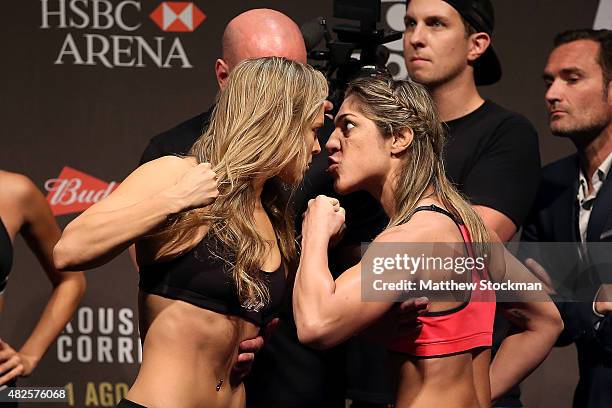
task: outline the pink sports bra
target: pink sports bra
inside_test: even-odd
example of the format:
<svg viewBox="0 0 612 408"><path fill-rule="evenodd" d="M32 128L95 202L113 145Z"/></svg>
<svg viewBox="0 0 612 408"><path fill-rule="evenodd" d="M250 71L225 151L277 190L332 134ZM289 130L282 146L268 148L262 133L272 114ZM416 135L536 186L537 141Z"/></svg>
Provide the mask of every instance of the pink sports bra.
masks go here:
<svg viewBox="0 0 612 408"><path fill-rule="evenodd" d="M479 283L481 279L489 280L487 268L483 270L474 269L470 272L471 282L476 283L476 289L471 291L470 300L453 309L437 312L427 312L418 318L422 326L421 330L411 335L398 337L387 343L387 348L392 351L405 353L420 357L431 357L455 354L479 347L491 347L496 303L495 290L481 289ZM465 225L449 212L435 205L417 207L414 211L435 211L447 215L457 224L462 236L469 256L474 258L471 236Z"/></svg>

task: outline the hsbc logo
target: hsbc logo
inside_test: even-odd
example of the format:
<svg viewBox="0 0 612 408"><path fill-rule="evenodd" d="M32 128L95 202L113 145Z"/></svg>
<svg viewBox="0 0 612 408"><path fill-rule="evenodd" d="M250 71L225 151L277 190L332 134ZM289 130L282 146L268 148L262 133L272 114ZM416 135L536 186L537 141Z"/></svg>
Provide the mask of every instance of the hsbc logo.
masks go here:
<svg viewBox="0 0 612 408"><path fill-rule="evenodd" d="M195 4L188 2L163 2L150 14L150 18L165 32L192 32L205 20L206 16Z"/></svg>
<svg viewBox="0 0 612 408"><path fill-rule="evenodd" d="M187 35L197 29L206 19L204 12L193 2L154 2L139 0L39 0L41 5L41 22L40 29L51 29L68 31L53 63L53 65L75 65L102 66L108 68L135 68L154 67L167 69L172 68L193 68L179 35ZM155 25L164 33L177 33L173 36L149 36L135 35L146 23Z"/></svg>
<svg viewBox="0 0 612 408"><path fill-rule="evenodd" d="M66 166L62 170L57 178L53 178L46 181L44 187L48 193L46 197L54 216L62 215L80 212L84 211L92 205L108 196L118 185L115 181L108 183L77 170Z"/></svg>

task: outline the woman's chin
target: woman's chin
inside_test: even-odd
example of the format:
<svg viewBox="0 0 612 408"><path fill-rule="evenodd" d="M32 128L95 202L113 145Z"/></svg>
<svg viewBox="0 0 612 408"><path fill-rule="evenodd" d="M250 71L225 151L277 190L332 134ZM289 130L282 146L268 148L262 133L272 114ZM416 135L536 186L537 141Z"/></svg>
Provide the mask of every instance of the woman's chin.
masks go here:
<svg viewBox="0 0 612 408"><path fill-rule="evenodd" d="M304 177L304 175L307 169L302 170L304 171L295 171L292 173L286 172L282 172L278 174L278 178L285 184L288 185L295 186L299 185L302 181Z"/></svg>
<svg viewBox="0 0 612 408"><path fill-rule="evenodd" d="M350 193L356 190L355 186L353 186L337 177L335 177L334 182L334 189L338 194L345 195Z"/></svg>

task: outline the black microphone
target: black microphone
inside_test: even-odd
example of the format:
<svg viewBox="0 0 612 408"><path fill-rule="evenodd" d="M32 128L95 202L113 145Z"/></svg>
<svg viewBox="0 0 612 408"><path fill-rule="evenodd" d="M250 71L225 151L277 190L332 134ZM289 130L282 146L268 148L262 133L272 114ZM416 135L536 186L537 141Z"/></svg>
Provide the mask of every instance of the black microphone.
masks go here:
<svg viewBox="0 0 612 408"><path fill-rule="evenodd" d="M301 25L300 29L304 39L307 51L309 52L315 48L323 39L326 33L324 25L321 22L325 20L324 17L317 17Z"/></svg>

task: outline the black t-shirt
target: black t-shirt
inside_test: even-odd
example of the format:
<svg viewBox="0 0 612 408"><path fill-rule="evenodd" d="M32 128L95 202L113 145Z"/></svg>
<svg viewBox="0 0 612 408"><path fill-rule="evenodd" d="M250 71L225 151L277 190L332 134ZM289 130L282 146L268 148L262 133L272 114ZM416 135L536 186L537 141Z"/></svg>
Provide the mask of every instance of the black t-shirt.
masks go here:
<svg viewBox="0 0 612 408"><path fill-rule="evenodd" d="M280 312L281 323L264 347L258 354L251 372L246 381L248 408L265 407L345 407L345 355L344 346L325 351L313 350L299 343L292 310L292 284ZM340 244L329 254L330 268L335 276L352 265L345 262L345 252L362 242L369 242L384 229L388 220L382 208L374 198L365 192L358 192L339 197L333 190L333 180L325 171L328 165L327 159L328 155L324 147L333 130L333 121L326 119L324 128L317 134L322 148L321 153L315 156L304 178L293 199L293 204L296 211L296 228L298 235L301 230L301 215L307 206L308 200L320 194L337 197L346 211L346 231ZM140 164L171 154L186 154L199 136L203 134L212 113L211 109L152 138L142 155Z"/></svg>
<svg viewBox="0 0 612 408"><path fill-rule="evenodd" d="M445 152L446 175L470 201L473 205L480 205L492 208L508 216L518 229L526 217L537 191L540 169L540 160L537 133L529 121L519 114L509 111L488 100L477 109L464 117L447 122L448 130Z"/></svg>

